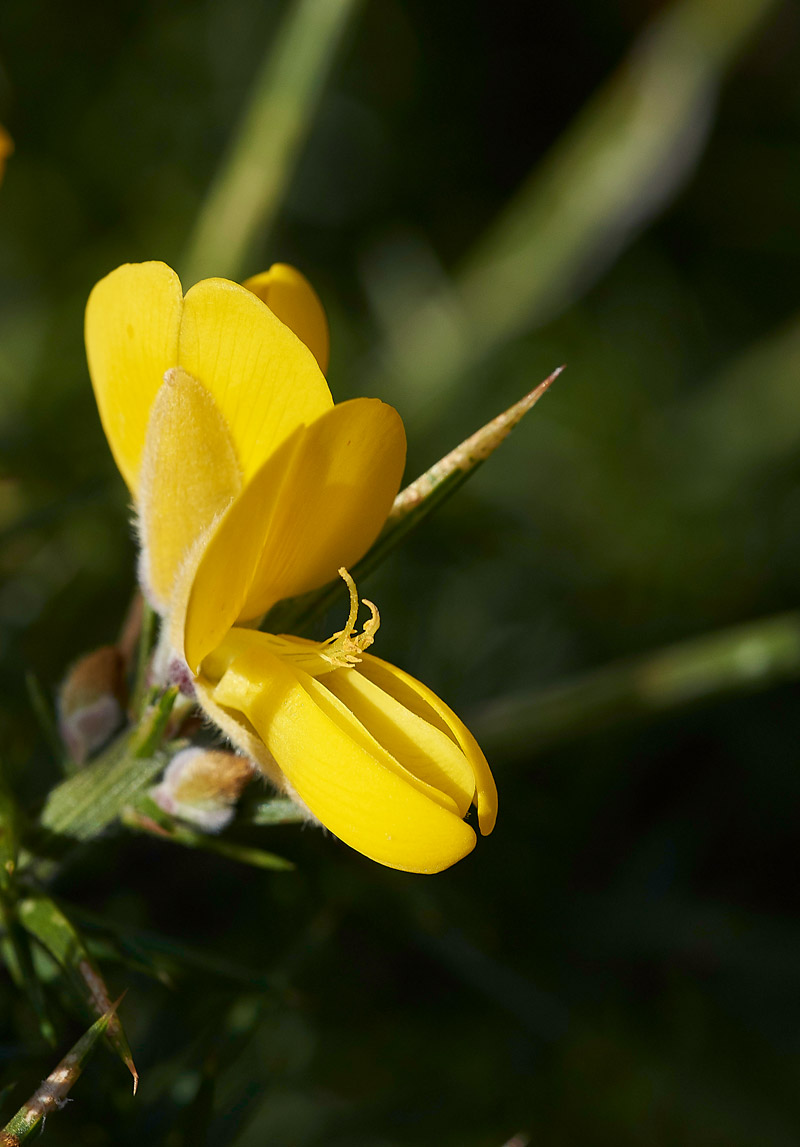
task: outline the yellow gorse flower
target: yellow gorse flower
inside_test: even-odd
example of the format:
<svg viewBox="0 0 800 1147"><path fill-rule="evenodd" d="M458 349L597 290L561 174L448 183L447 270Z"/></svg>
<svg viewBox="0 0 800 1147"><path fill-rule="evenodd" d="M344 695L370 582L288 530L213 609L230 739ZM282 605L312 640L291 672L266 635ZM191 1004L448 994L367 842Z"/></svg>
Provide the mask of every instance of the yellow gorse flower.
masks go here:
<svg viewBox="0 0 800 1147"><path fill-rule="evenodd" d="M87 356L103 427L135 504L141 544L140 580L147 597L164 619L158 657L163 672L189 681L203 710L271 779L346 843L381 864L413 872L439 872L470 852L477 838L463 818L475 803L481 832L490 833L496 816L497 794L485 757L467 728L440 699L415 678L367 653L379 624L376 608L359 634L356 590L347 572L377 538L399 487L405 462L405 432L396 410L378 400L362 398L334 405L324 374L328 358L328 325L317 295L299 272L281 264L241 285L222 279L203 280L183 295L177 275L162 262L123 265L96 285L85 312ZM253 626L278 600L317 588L338 574L347 580L352 604L346 628L324 643L260 632Z"/></svg>

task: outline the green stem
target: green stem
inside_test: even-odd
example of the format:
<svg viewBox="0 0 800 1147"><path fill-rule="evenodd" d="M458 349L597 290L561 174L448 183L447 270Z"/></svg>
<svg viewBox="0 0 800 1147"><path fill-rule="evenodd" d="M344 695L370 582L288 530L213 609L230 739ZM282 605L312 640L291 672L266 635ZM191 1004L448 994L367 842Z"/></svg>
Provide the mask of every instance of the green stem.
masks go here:
<svg viewBox="0 0 800 1147"><path fill-rule="evenodd" d="M405 419L427 426L453 401L464 401L464 376L506 343L550 321L584 293L649 221L660 213L695 167L712 124L716 97L726 73L777 6L777 0L678 0L662 8L643 30L626 59L581 112L468 255L452 283L445 279L432 291L420 290L419 272L396 280L390 292L378 272L370 286L376 307L384 317L393 387L402 386Z"/></svg>
<svg viewBox="0 0 800 1147"><path fill-rule="evenodd" d="M236 861L257 867L279 871L292 871L295 867L293 863L265 850L248 846L213 835L198 832L168 816L161 815L151 802L144 801L145 809L130 806L122 810L121 821L127 828L190 848L208 851Z"/></svg>
<svg viewBox="0 0 800 1147"><path fill-rule="evenodd" d="M582 675L537 692L519 692L491 702L471 724L474 732L489 753L498 753L509 759L525 759L538 750L613 724L670 711L694 703L731 694L751 692L800 677L800 610L690 640Z"/></svg>
<svg viewBox="0 0 800 1147"><path fill-rule="evenodd" d="M141 714L147 690L148 672L155 639L156 625L156 614L147 601L143 599L140 631L133 691L131 701L131 711L137 718Z"/></svg>
<svg viewBox="0 0 800 1147"><path fill-rule="evenodd" d="M211 274L240 279L254 243L268 231L281 204L343 34L359 0L294 0L274 42L270 45L239 128L203 205L183 260L184 277L189 284Z"/></svg>
<svg viewBox="0 0 800 1147"><path fill-rule="evenodd" d="M69 757L62 742L51 707L38 679L34 673L28 671L25 676L25 683L30 703L40 730L53 756L54 760L62 764L66 770L72 767Z"/></svg>
<svg viewBox="0 0 800 1147"><path fill-rule="evenodd" d="M54 1070L0 1132L0 1147L18 1147L42 1127L46 1118L64 1106L65 1097L82 1072L85 1063L100 1037L105 1033L118 1005L114 1004L77 1042Z"/></svg>
<svg viewBox="0 0 800 1147"><path fill-rule="evenodd" d="M6 958L12 965L10 969L16 981L26 992L39 1022L40 1031L47 1042L54 1046L56 1041L56 1033L48 1014L47 1004L42 985L36 973L29 938L18 918L17 907L10 893L0 893L0 927L5 934L8 942Z"/></svg>

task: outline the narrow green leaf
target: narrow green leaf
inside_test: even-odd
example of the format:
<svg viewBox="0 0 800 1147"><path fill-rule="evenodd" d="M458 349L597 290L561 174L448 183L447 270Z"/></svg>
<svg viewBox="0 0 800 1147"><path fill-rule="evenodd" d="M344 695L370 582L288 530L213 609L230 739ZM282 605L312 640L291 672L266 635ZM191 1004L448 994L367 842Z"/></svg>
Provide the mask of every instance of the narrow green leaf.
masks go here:
<svg viewBox="0 0 800 1147"><path fill-rule="evenodd" d="M29 936L20 922L15 905L9 896L0 893L0 924L5 934L4 957L15 984L26 994L37 1017L42 1036L50 1045L55 1045L56 1039L55 1030L49 1016L43 987L35 969Z"/></svg>
<svg viewBox="0 0 800 1147"><path fill-rule="evenodd" d="M744 349L738 349L717 374L664 414L664 422L659 432L658 453L669 470L671 486L689 490L696 505L701 498L705 513L714 514L717 506L730 505L740 497L740 490L757 488L764 474L771 474L797 456L800 445L800 420L797 416L797 382L800 359L800 315L796 314Z"/></svg>
<svg viewBox="0 0 800 1147"><path fill-rule="evenodd" d="M153 699L150 711L145 714L134 731L129 752L138 759L149 757L160 745L176 700L179 693L178 687L171 687L162 694Z"/></svg>
<svg viewBox="0 0 800 1147"><path fill-rule="evenodd" d="M19 832L21 815L16 801L7 782L4 766L0 760L0 889L5 889L9 887L16 869L19 849Z"/></svg>
<svg viewBox="0 0 800 1147"><path fill-rule="evenodd" d="M25 1142L46 1118L62 1107L65 1098L80 1075L87 1060L100 1037L105 1033L118 1005L119 1000L101 1016L75 1044L54 1070L0 1132L0 1147L16 1147Z"/></svg>
<svg viewBox="0 0 800 1147"><path fill-rule="evenodd" d="M264 973L263 969L256 970L212 954L207 950L194 948L164 935L135 927L125 921L117 921L98 916L77 905L67 905L70 915L79 922L85 933L98 936L115 947L122 959L132 959L148 969L149 973L163 983L170 984L188 969L235 983L245 985L255 991L263 992L277 990L284 986L284 981Z"/></svg>
<svg viewBox="0 0 800 1147"><path fill-rule="evenodd" d="M51 1044L55 1044L55 1032L49 1017L43 986L37 974L29 939L19 919L16 898L15 878L19 854L21 813L6 780L3 768L0 763L0 924L4 932L3 956L15 984L26 993L37 1016L43 1037Z"/></svg>
<svg viewBox="0 0 800 1147"><path fill-rule="evenodd" d="M415 528L435 509L450 497L501 443L529 410L533 408L565 368L560 367L520 400L466 439L398 494L383 530L369 551L350 571L357 585L379 566L409 532ZM274 633L299 633L308 629L347 592L343 582L338 579L315 591L280 602L270 611L262 625L263 630Z"/></svg>
<svg viewBox="0 0 800 1147"><path fill-rule="evenodd" d="M178 690L173 688L164 693L148 711L136 729L125 734L103 754L75 775L64 781L50 793L41 816L41 825L51 833L77 840L87 840L99 834L118 817L122 809L142 791L164 767L167 759L158 751Z"/></svg>
<svg viewBox="0 0 800 1147"><path fill-rule="evenodd" d="M800 679L800 612L791 612L692 639L580 675L538 691L520 691L493 700L469 724L487 752L500 752L508 759L527 759L539 749L601 728L726 695L760 690L777 682Z"/></svg>
<svg viewBox="0 0 800 1147"><path fill-rule="evenodd" d="M115 936L109 934L101 935L97 933L86 938L87 947L95 961L107 965L121 965L125 970L154 980L163 985L171 988L174 980L165 969L151 959L143 957L141 952L134 953L132 947L120 944Z"/></svg>
<svg viewBox="0 0 800 1147"><path fill-rule="evenodd" d="M302 823L307 819L305 813L291 800L287 798L274 798L256 804L237 819L238 823L262 826L296 823Z"/></svg>
<svg viewBox="0 0 800 1147"><path fill-rule="evenodd" d="M134 715L139 715L144 711L145 705L147 676L156 636L157 620L155 612L142 595L139 596L141 615L136 661L136 667L131 700L131 710Z"/></svg>
<svg viewBox="0 0 800 1147"><path fill-rule="evenodd" d="M383 537L399 529L408 530L453 492L474 470L492 454L514 428L548 390L565 368L561 366L516 403L484 425L398 494L388 518Z"/></svg>
<svg viewBox="0 0 800 1147"><path fill-rule="evenodd" d="M359 0L293 0L275 39L270 44L242 121L202 208L184 260L185 280L188 284L211 274L237 279L241 277L245 261L258 238L265 234L273 221L313 119L314 111L347 25Z"/></svg>
<svg viewBox="0 0 800 1147"><path fill-rule="evenodd" d="M32 672L27 672L25 676L26 688L31 706L42 736L49 748L55 761L59 762L62 766L66 766L68 759L68 755L59 733L52 707L36 675Z"/></svg>
<svg viewBox="0 0 800 1147"><path fill-rule="evenodd" d="M659 7L613 75L593 96L467 256L451 284L446 279L439 291L425 291L412 279L403 290L407 306L394 299L392 307L377 307L388 314L387 347L390 375L386 389L402 386L405 417L418 428L439 417L451 402L464 401L466 379L479 386L477 365L510 341L550 321L586 291L653 218L658 216L693 171L712 126L716 99L726 73L778 5L777 0L677 0ZM376 275L370 293L381 294L380 275Z"/></svg>
<svg viewBox="0 0 800 1147"><path fill-rule="evenodd" d="M122 822L131 829L167 840L185 847L201 849L256 867L279 871L291 871L296 866L286 859L261 849L244 845L215 835L200 833L164 813L153 801L144 798L137 808L126 808L121 815Z"/></svg>
<svg viewBox="0 0 800 1147"><path fill-rule="evenodd" d="M57 905L48 897L40 892L20 902L18 906L18 916L25 929L49 952L62 968L74 992L94 1016L106 1014L112 1004L101 973L92 959L79 933ZM138 1086L138 1073L135 1067L131 1051L120 1020L115 1014L109 1022L107 1034L108 1041L132 1073L134 1095Z"/></svg>

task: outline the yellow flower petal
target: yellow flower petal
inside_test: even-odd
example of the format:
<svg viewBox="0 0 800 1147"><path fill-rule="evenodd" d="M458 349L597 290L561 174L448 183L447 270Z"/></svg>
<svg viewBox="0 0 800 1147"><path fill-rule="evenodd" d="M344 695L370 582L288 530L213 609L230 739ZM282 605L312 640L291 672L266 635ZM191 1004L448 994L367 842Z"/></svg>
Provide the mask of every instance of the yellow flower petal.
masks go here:
<svg viewBox="0 0 800 1147"><path fill-rule="evenodd" d="M487 836L493 829L497 818L498 800L496 785L487 761L474 736L452 710L427 686L399 668L370 654L364 654L358 668L359 672L411 711L450 735L462 750L472 769L475 781L475 799L481 833Z"/></svg>
<svg viewBox="0 0 800 1147"><path fill-rule="evenodd" d="M179 593L174 597L171 639L174 649L182 653L193 673L198 672L201 662L222 640L240 616L270 534L270 525L288 475L294 472L294 461L306 428L300 427L272 454L218 522L205 543L196 570L186 569Z"/></svg>
<svg viewBox="0 0 800 1147"><path fill-rule="evenodd" d="M219 523L202 556L188 600L185 626L184 655L194 671L236 620L257 618L279 599L302 593L335 578L339 567L353 565L377 538L399 486L405 461L405 436L401 420L393 408L378 400L358 399L338 405L298 433L268 459Z"/></svg>
<svg viewBox="0 0 800 1147"><path fill-rule="evenodd" d="M246 631L243 650L234 657L218 684L209 690L217 704L242 714L262 739L294 791L320 821L347 844L378 862L403 871L431 873L443 870L473 850L476 835L447 804L452 803L391 760L348 711L322 684L272 655L256 631Z"/></svg>
<svg viewBox="0 0 800 1147"><path fill-rule="evenodd" d="M401 481L405 464L406 442L402 421L394 408L376 399L359 398L336 405L330 412L306 428L272 519L261 562L241 614L245 618L258 617L277 600L309 591L335 578L340 567L352 567L373 543L384 524Z"/></svg>
<svg viewBox="0 0 800 1147"><path fill-rule="evenodd" d="M309 349L316 359L323 374L327 374L329 359L329 331L327 319L322 303L308 280L292 266L279 263L273 265L269 270L245 280L243 286L258 296L283 323L287 325Z"/></svg>
<svg viewBox="0 0 800 1147"><path fill-rule="evenodd" d="M312 354L284 324L249 290L223 279L207 279L194 286L185 296L180 332L178 364L211 392L228 427L247 483L270 454L301 424L310 423L333 406L329 388Z"/></svg>
<svg viewBox="0 0 800 1147"><path fill-rule="evenodd" d="M417 777L449 795L454 802L459 815L463 817L471 806L475 790L475 782L470 764L452 738L437 727L411 711L360 673L357 666L351 669L338 669L319 678L321 685L334 694L383 747Z"/></svg>
<svg viewBox="0 0 800 1147"><path fill-rule="evenodd" d="M177 365L178 339L182 306L182 292L178 276L162 262L122 265L100 281L92 291L86 308L85 333L88 363L102 424L116 462L131 492L136 497L140 464L151 406L167 370Z"/></svg>
<svg viewBox="0 0 800 1147"><path fill-rule="evenodd" d="M140 579L153 605L162 613L170 605L177 574L218 514L229 505L241 487L241 476L231 440L224 422L210 394L194 379L178 367L169 371L152 405L142 462L139 493L139 523L142 545Z"/></svg>

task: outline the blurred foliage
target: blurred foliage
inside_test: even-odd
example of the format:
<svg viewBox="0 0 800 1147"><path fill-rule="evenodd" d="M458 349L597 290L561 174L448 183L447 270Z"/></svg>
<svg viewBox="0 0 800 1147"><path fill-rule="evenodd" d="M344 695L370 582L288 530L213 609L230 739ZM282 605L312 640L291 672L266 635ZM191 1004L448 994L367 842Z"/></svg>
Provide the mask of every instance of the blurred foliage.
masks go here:
<svg viewBox="0 0 800 1147"><path fill-rule="evenodd" d="M48 877L48 894L102 971L110 998L127 988L120 1015L142 1082L135 1100L120 1060L100 1053L46 1134L56 1144L235 1144L239 1147L499 1147L517 1133L541 1147L572 1144L788 1147L796 1141L800 1025L796 880L797 581L800 568L800 319L796 285L800 260L800 16L796 5L739 0L576 0L549 6L369 0L317 47L328 84L309 87L282 179L284 202L262 207L242 272L293 261L315 282L332 318L334 396L380 394L408 419L411 479L565 361L569 369L500 451L369 580L383 620L378 653L423 678L483 734L502 794L498 830L458 867L432 880L385 871L311 830L252 822L237 839L294 862L294 872L268 871L136 833L100 835ZM0 732L6 788L32 816L63 776L30 701L26 672L50 698L70 660L116 636L134 587L134 548L125 499L96 415L82 350L82 306L94 281L127 259L188 260L200 210L247 118L248 98L284 23L314 5L232 0L56 4L48 0L6 0L0 11L0 117L16 142L0 194ZM8 1120L57 1063L41 1032L53 1025L61 1055L85 1030L48 956L3 891L17 977L44 986L38 1014L7 976L0 983L1 1120Z"/></svg>

